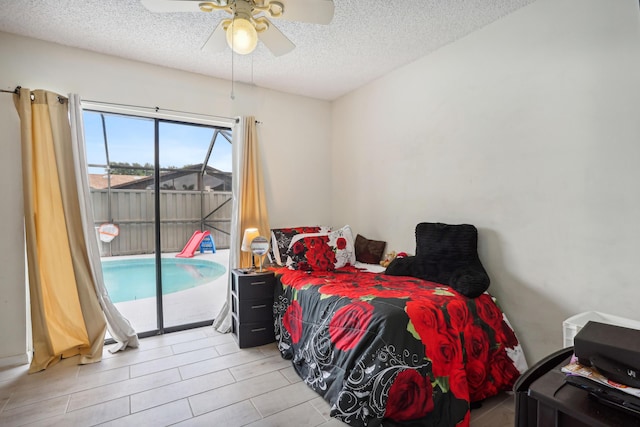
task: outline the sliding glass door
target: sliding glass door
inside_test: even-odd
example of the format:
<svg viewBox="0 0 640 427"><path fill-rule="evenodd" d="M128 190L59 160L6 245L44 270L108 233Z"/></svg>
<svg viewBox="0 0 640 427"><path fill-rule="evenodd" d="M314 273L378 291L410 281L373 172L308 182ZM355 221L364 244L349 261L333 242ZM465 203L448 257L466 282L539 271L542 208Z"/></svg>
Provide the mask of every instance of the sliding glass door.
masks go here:
<svg viewBox="0 0 640 427"><path fill-rule="evenodd" d="M84 111L85 131L92 197L106 286L114 303L141 336L210 324L225 299L231 208L231 129L206 125L171 121L156 118L131 116L93 111ZM104 229L117 230L117 233L102 233Z"/></svg>
<svg viewBox="0 0 640 427"><path fill-rule="evenodd" d="M187 324L209 324L221 307L225 298L220 298L220 289L226 289L226 278L227 258L218 247L228 247L228 242L218 238L225 227L225 219L230 219L231 163L230 152L230 133L221 129L191 124L161 121L158 125L159 152L160 234L163 258L162 280L164 291L162 300L165 328L172 328Z"/></svg>

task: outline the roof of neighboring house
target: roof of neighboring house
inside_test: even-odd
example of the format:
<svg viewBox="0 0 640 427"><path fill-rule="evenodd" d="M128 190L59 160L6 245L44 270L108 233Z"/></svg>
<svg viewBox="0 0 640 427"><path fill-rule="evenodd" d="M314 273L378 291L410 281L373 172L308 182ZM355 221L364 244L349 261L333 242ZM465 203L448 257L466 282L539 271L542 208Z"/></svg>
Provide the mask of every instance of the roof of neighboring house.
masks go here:
<svg viewBox="0 0 640 427"><path fill-rule="evenodd" d="M182 168L169 171L163 171L161 177L161 182L178 178L182 176L189 175L201 170L203 164L195 164ZM135 183L133 181L124 182L120 184L112 184L112 188L123 189L143 188L154 183L155 177L153 176L139 176ZM208 166L205 169L208 174L218 176L218 177L223 176L231 177L231 172L224 172L212 167Z"/></svg>
<svg viewBox="0 0 640 427"><path fill-rule="evenodd" d="M154 176L119 175L111 174L111 189L127 189L144 188L154 182ZM178 177L191 174L201 169L202 163L184 168L162 172L161 181L178 178ZM108 188L107 173L102 174L89 174L90 187L94 189L104 189ZM231 177L231 172L224 172L207 165L206 170L207 174L219 177L224 176Z"/></svg>
<svg viewBox="0 0 640 427"><path fill-rule="evenodd" d="M104 189L108 188L108 180L106 172L105 174L89 174L90 187L94 189ZM124 175L118 175L110 174L111 182L111 187L119 186L134 181L144 178L144 176Z"/></svg>

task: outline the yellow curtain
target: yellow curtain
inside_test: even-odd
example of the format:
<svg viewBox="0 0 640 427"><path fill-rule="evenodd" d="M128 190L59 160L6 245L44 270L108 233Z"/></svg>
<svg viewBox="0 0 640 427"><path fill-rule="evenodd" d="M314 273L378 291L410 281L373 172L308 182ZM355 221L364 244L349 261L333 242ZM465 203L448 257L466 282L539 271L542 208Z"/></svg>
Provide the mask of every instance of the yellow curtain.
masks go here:
<svg viewBox="0 0 640 427"><path fill-rule="evenodd" d="M47 368L63 358L80 355L80 363L91 363L101 360L106 323L96 296L89 268L86 246L83 241L83 233L73 165L67 99L51 92L40 90L33 91L23 88L13 97L21 122L21 134L24 208L34 356L29 371L36 372Z"/></svg>
<svg viewBox="0 0 640 427"><path fill-rule="evenodd" d="M229 261L229 268L232 269L241 267L246 268L252 266L251 253L241 252L241 243L245 229L253 227L258 228L260 235L269 239L270 229L259 152L255 116L240 117L233 131L233 206L232 210ZM230 311L231 301L231 275L229 275L229 283L226 302L216 317L212 327L221 333L228 333L231 329L231 315Z"/></svg>
<svg viewBox="0 0 640 427"><path fill-rule="evenodd" d="M258 228L260 235L266 237L268 241L270 237L270 231L266 200L262 175L262 170L259 155L258 142L255 116L244 117L241 123L244 140L240 142L244 144L241 169L243 174L240 180L238 217L239 231L238 236L241 240L245 229L253 227ZM241 252L238 246L240 267L250 267L252 263L252 254L248 252Z"/></svg>

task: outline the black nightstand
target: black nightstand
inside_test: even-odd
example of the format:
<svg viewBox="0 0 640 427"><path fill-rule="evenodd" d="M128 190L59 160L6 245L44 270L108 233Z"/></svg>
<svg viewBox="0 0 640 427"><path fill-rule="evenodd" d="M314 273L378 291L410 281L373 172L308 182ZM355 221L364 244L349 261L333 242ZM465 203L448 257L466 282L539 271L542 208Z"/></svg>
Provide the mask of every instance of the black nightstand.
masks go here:
<svg viewBox="0 0 640 427"><path fill-rule="evenodd" d="M232 272L231 290L232 294L232 332L236 339L240 348L252 347L266 344L275 341L274 333L273 300L275 277L272 271L244 273L236 268Z"/></svg>

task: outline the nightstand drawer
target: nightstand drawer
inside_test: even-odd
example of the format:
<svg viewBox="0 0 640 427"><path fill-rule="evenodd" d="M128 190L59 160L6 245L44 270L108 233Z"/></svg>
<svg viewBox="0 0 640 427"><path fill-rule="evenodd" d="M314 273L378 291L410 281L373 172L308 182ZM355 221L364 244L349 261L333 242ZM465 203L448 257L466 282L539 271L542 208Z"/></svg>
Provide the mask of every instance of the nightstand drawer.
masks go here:
<svg viewBox="0 0 640 427"><path fill-rule="evenodd" d="M273 275L252 275L250 276L239 276L237 282L232 281L232 287L234 284L237 289L232 288L232 291L238 295L242 300L251 299L273 298L274 280Z"/></svg>
<svg viewBox="0 0 640 427"><path fill-rule="evenodd" d="M246 323L238 324L238 319L234 316L232 316L232 332L237 338L239 348L244 348L258 346L270 343L275 341L273 322Z"/></svg>
<svg viewBox="0 0 640 427"><path fill-rule="evenodd" d="M232 297L232 307L233 313L236 313L240 322L244 323L263 322L273 322L273 299L271 298L256 300L243 300L240 304L236 297Z"/></svg>

